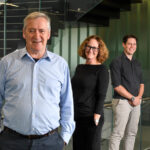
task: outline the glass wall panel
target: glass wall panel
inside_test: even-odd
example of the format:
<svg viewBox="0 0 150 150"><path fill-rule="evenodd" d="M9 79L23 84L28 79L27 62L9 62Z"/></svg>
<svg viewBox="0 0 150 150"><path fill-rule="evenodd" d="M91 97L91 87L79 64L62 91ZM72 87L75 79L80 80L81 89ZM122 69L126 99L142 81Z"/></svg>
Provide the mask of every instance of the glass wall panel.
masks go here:
<svg viewBox="0 0 150 150"><path fill-rule="evenodd" d="M35 11L41 11L45 12L50 16L51 20L51 24L52 28L51 35L52 38L56 36L58 36L58 29L60 29L64 28L64 22L65 14L64 9L65 11L65 5L64 0L20 0L0 0L0 57L1 57L13 51L18 48L21 48L25 46L25 42L22 36L23 20L28 13ZM53 40L49 40L48 45L51 45Z"/></svg>

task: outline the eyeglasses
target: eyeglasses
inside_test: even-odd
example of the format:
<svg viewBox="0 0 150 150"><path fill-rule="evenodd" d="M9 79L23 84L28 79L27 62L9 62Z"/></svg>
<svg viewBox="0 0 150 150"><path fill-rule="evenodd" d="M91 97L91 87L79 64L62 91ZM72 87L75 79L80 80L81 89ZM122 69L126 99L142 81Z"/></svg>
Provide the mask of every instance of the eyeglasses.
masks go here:
<svg viewBox="0 0 150 150"><path fill-rule="evenodd" d="M99 48L88 45L86 45L85 49L86 51L90 51L92 49L93 52L97 52L99 49Z"/></svg>

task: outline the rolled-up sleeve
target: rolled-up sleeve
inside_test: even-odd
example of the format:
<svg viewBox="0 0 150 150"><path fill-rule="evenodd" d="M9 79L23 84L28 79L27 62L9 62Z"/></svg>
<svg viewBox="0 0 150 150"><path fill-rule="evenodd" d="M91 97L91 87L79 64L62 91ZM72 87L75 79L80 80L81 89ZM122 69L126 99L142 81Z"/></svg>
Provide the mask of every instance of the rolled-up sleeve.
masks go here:
<svg viewBox="0 0 150 150"><path fill-rule="evenodd" d="M120 85L121 85L121 73L120 69L121 67L121 63L118 61L112 61L112 63L110 65L111 78L112 84L114 88Z"/></svg>

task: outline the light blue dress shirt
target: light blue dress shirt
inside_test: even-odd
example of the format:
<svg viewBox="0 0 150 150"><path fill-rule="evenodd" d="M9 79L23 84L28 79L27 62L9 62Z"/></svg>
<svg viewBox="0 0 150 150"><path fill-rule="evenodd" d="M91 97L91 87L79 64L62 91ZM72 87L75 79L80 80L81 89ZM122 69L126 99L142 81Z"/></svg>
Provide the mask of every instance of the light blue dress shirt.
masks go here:
<svg viewBox="0 0 150 150"><path fill-rule="evenodd" d="M75 127L74 117L73 102L72 91L71 87L69 69L67 64L65 60L61 57L51 52L46 51L45 56L35 63L34 59L29 55L25 47L12 53L2 58L0 62L0 111L2 111L4 115L3 125L8 127L22 134L27 135L32 135L34 134L39 135L44 134L60 126L61 126L61 130L60 135L67 144L71 137Z"/></svg>

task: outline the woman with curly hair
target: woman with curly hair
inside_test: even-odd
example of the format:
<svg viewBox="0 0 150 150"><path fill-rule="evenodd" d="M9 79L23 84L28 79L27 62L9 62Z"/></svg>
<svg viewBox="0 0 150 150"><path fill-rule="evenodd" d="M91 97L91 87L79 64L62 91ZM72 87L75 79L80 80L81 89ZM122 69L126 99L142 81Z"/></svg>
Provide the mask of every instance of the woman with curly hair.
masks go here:
<svg viewBox="0 0 150 150"><path fill-rule="evenodd" d="M104 101L105 99L108 86L109 79L109 75L108 70L104 64L103 63L108 57L109 53L107 48L105 44L102 39L98 36L94 35L87 37L81 44L78 51L79 56L83 57L85 60L85 64L79 64L76 68L75 74L74 75L72 79L72 85L74 101L76 127L75 131L73 135L73 150L100 150L101 133L103 124L104 122L104 114L103 109Z"/></svg>

